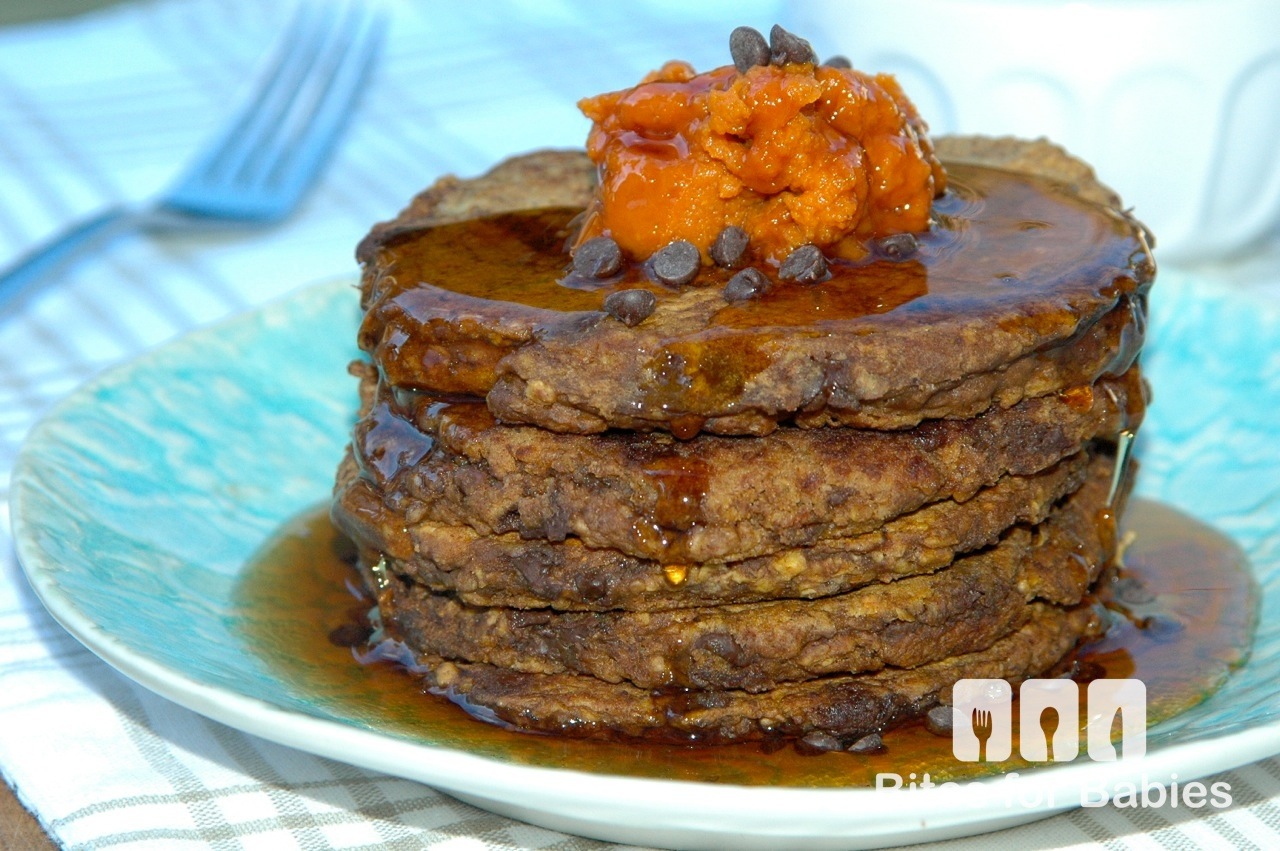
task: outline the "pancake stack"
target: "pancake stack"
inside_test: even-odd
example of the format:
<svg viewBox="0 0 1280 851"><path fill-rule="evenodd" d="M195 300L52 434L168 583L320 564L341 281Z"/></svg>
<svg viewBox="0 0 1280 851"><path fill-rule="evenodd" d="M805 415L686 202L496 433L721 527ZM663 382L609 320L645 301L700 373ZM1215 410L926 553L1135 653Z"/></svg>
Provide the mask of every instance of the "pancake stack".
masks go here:
<svg viewBox="0 0 1280 851"><path fill-rule="evenodd" d="M363 400L348 456L339 470L332 516L358 546L362 575L379 605L381 651L478 717L527 731L708 743L792 737L818 749L866 748L878 733L947 703L955 680L970 677L1021 679L1064 671L1074 648L1103 630L1093 597L1116 557L1116 524L1130 479L1120 451L1141 422L1146 392L1137 364L1153 267L1146 233L1082 164L1047 143L957 138L937 140L951 185L912 250L834 264L818 283L768 279L746 298L732 288L734 268L704 268L690 285L656 281L652 263L634 262L601 279L576 277L565 249L594 190L595 168L580 152L544 152L516 158L473 180L443 179L361 243L364 360L353 366Z"/></svg>

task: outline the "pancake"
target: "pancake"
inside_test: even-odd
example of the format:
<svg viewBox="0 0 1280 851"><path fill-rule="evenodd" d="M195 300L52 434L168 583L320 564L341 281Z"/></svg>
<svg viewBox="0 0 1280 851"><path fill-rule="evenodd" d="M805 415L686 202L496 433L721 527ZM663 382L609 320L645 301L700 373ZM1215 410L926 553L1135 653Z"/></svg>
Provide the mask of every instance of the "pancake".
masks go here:
<svg viewBox="0 0 1280 851"><path fill-rule="evenodd" d="M1127 445L1143 419L1148 392L1138 364L1153 268L1150 236L1085 164L1048 143L959 137L930 141L925 123L892 77L818 64L806 42L775 26L770 41L744 27L731 38L732 63L703 73L671 61L631 88L581 100L592 126L584 151L544 151L509 159L476 179L443 178L361 241L359 410L335 489L332 517L356 542L361 575L377 603L370 659L392 659L483 720L544 733L710 743L818 735L841 746L947 703L957 678L1051 676L1070 669L1069 652L1104 628L1095 600L1116 562L1116 524L1130 485Z"/></svg>
<svg viewBox="0 0 1280 851"><path fill-rule="evenodd" d="M519 729L575 737L627 737L684 744L710 744L778 738L799 738L814 732L828 733L846 744L925 714L931 708L950 699L950 687L961 678L1003 678L1014 684L1053 669L1080 641L1101 635L1104 620L1094 606L1082 605L1069 609L1034 603L1025 626L982 650L911 669L889 669L875 674L834 676L786 685L758 694L732 690L651 690L575 674L533 674L479 663L457 663L414 651L392 638L370 656L398 662L420 678L427 689L450 698L478 717Z"/></svg>
<svg viewBox="0 0 1280 851"><path fill-rule="evenodd" d="M869 585L848 593L814 600L790 600L649 612L618 611L569 613L467 605L448 594L435 594L411 582L395 583L381 601L383 616L413 648L447 658L487 663L527 672L587 674L609 682L628 681L643 688L682 687L763 691L783 683L836 673L863 673L887 667L912 667L984 648L1022 625L1028 616L1027 602L1039 599L1068 606L1078 603L1109 561L1114 545L1113 518L1107 510L1108 480L1094 479L1037 528L1015 527L995 547L961 558L936 573Z"/></svg>
<svg viewBox="0 0 1280 851"><path fill-rule="evenodd" d="M360 479L350 455L340 475L339 495L334 507L370 565L385 557L386 569L434 592L453 594L466 605L598 611L613 609L648 611L780 599L828 597L865 585L933 571L948 564L957 555L991 545L1010 525L1040 523L1061 497L1076 490L1084 480L1110 481L1111 459L1082 451L1033 476L1007 476L962 503L948 498L886 522L881 528L850 538L829 539L813 545L731 563L713 563L674 567L609 550L589 548L573 537L561 542L522 539L515 533L486 537L467 527L423 521L410 525L402 514L389 508L368 481Z"/></svg>
<svg viewBox="0 0 1280 851"><path fill-rule="evenodd" d="M359 248L365 316L359 339L394 388L483 397L498 418L564 432L589 433L615 428L760 435L785 422L897 429L938 417L964 417L1125 372L1141 347L1145 324L1145 295L1154 271L1145 233L1083 164L1048 143L959 139L937 143L954 187L935 204L935 223L910 261L835 265L832 279L817 285L784 284L747 303L729 303L722 292L729 270L707 270L696 286L674 289L653 283L637 268L605 284L571 281L561 250L592 190L592 166L581 152L544 152L511 160L478 179L445 179L418 197L396 220L375 227ZM639 286L657 294L657 310L635 328L610 319L601 310L607 293Z"/></svg>
<svg viewBox="0 0 1280 851"><path fill-rule="evenodd" d="M353 451L363 473L414 524L423 520L470 527L485 536L514 532L525 538L558 541L574 536L588 547L610 549L669 565L740 560L874 530L886 521L944 498L963 501L1007 475L1030 475L1045 470L1095 438L1109 439L1141 422L1146 390L1136 369L1117 380L1024 401L1008 409L993 409L969 420L934 420L904 431L783 428L751 440L711 435L680 441L664 433L563 435L532 427L498 425L483 405L416 400L411 413L384 391L369 400L371 409L354 428Z"/></svg>

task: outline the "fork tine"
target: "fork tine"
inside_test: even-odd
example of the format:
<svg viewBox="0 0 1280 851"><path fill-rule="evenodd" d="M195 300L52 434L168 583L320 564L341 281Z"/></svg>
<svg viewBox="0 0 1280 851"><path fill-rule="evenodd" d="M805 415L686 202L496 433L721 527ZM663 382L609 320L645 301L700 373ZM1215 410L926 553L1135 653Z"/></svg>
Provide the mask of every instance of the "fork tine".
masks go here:
<svg viewBox="0 0 1280 851"><path fill-rule="evenodd" d="M350 116L350 104L363 87L384 31L385 20L380 14L368 15L364 6L358 5L334 29L332 43L321 61L327 66L322 74L312 75L308 89L300 91L271 146L265 146L255 171L259 178L278 193L289 195L301 192L310 182L315 171L327 157L340 129Z"/></svg>
<svg viewBox="0 0 1280 851"><path fill-rule="evenodd" d="M216 212L208 190L225 189L224 216L274 222L292 209L329 153L379 48L385 19L379 7L370 12L359 0L337 13L331 3L303 1L281 40L283 44L267 75L267 82L225 133L201 156L166 195L166 206L208 215ZM310 140L306 147L299 147L299 140Z"/></svg>
<svg viewBox="0 0 1280 851"><path fill-rule="evenodd" d="M205 147L177 182L157 200L142 208L114 207L74 226L0 273L0 320L8 314L14 298L86 248L129 230L185 229L211 222L274 222L293 210L332 148L380 46L384 17L381 6L365 17L360 0L344 15L332 13L327 0L302 0L267 77L250 103L212 145Z"/></svg>
<svg viewBox="0 0 1280 851"><path fill-rule="evenodd" d="M207 144L204 153L192 161L175 185L180 188L230 174L251 149L250 144L257 138L269 117L277 111L276 102L287 97L309 65L311 48L314 42L310 32L319 21L315 4L302 2L279 40L281 45L262 79L266 81L216 139Z"/></svg>

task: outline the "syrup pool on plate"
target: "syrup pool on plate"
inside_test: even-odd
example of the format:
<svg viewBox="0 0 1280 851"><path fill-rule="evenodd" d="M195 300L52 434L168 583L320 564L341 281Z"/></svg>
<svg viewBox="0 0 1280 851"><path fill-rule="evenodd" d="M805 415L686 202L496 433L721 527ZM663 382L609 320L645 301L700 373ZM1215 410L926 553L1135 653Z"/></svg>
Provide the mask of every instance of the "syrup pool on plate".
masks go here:
<svg viewBox="0 0 1280 851"><path fill-rule="evenodd" d="M621 740L583 740L517 732L482 722L443 698L423 693L416 679L388 663L359 665L347 643L372 604L356 591L359 582L348 543L331 527L326 508L318 508L287 523L247 565L237 591L239 629L247 651L258 655L289 689L306 698L316 713L395 737L508 762L630 776L750 785L821 787L874 786L877 773L928 774L936 782L1032 767L1016 758L997 764L962 763L952 756L950 737L934 735L919 722L884 734L884 753L805 755L790 746L776 747L754 743L708 746L659 745ZM1140 678L1147 686L1149 724L1186 711L1211 695L1247 657L1257 610L1258 591L1245 558L1236 545L1216 530L1155 501L1133 500L1124 522L1128 544L1123 568L1099 601L1109 609L1110 626L1105 637L1079 651L1070 664L1076 678Z"/></svg>

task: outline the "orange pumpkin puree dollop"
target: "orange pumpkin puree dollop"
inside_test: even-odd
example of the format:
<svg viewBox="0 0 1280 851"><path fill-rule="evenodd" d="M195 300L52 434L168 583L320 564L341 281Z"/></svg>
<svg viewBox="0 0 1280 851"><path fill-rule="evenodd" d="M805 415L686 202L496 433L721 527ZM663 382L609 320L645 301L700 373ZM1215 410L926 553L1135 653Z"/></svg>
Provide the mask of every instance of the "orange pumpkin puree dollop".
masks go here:
<svg viewBox="0 0 1280 851"><path fill-rule="evenodd" d="M748 233L753 254L777 265L795 247L812 243L831 256L854 259L866 255L865 241L894 233L924 231L929 225L931 200L945 189L946 176L927 136L927 127L893 77L807 63L755 66L742 73L731 65L698 75L686 62L672 61L632 88L583 99L578 106L593 123L586 150L599 169L599 187L577 242L601 235L612 237L629 257L643 260L674 240L688 240L698 247L707 263L707 250L725 226L738 226Z"/></svg>

